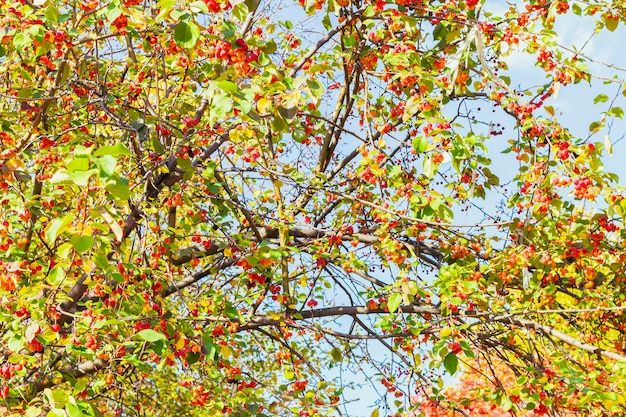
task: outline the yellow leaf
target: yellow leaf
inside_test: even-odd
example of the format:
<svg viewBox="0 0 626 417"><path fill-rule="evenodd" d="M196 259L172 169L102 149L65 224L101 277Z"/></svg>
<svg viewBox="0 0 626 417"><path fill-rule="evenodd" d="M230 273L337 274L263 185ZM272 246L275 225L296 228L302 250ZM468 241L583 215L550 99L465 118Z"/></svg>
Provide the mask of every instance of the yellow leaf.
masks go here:
<svg viewBox="0 0 626 417"><path fill-rule="evenodd" d="M614 154L613 153L612 143L610 138L609 135L604 135L604 147L608 154L610 155Z"/></svg>
<svg viewBox="0 0 626 417"><path fill-rule="evenodd" d="M413 359L416 367L421 365L422 358L420 354L418 353L417 353L413 355Z"/></svg>
<svg viewBox="0 0 626 417"><path fill-rule="evenodd" d="M123 237L123 231L121 227L115 220L112 215L108 212L106 208L100 207L98 210L98 212L107 223L118 241L121 241Z"/></svg>
<svg viewBox="0 0 626 417"><path fill-rule="evenodd" d="M439 335L441 337L447 337L451 335L452 333L452 329L449 327L445 327L440 330Z"/></svg>
<svg viewBox="0 0 626 417"><path fill-rule="evenodd" d="M136 9L126 9L126 10L131 21L139 26L138 29L144 29L145 27L145 18L144 14L140 11Z"/></svg>
<svg viewBox="0 0 626 417"><path fill-rule="evenodd" d="M41 408L33 406L31 406L24 412L23 416L28 417L33 417L40 416L42 412L43 412Z"/></svg>
<svg viewBox="0 0 626 417"><path fill-rule="evenodd" d="M179 350L184 348L185 344L185 339L184 337L180 337L177 341L175 345L176 349L178 349Z"/></svg>
<svg viewBox="0 0 626 417"><path fill-rule="evenodd" d="M221 355L223 358L227 358L231 356L232 352L230 348L227 346L222 346L221 349Z"/></svg>
<svg viewBox="0 0 626 417"><path fill-rule="evenodd" d="M11 158L13 159L8 160L5 165L11 171L15 171L19 169L23 169L25 165L24 164L21 160L16 158Z"/></svg>
<svg viewBox="0 0 626 417"><path fill-rule="evenodd" d="M371 413L370 417L379 417L379 409L377 408Z"/></svg>
<svg viewBox="0 0 626 417"><path fill-rule="evenodd" d="M273 104L272 101L264 97L257 102L257 110L262 114L267 113Z"/></svg>
<svg viewBox="0 0 626 417"><path fill-rule="evenodd" d="M144 315L152 311L152 308L150 304L148 303L147 303L142 307L141 314Z"/></svg>
<svg viewBox="0 0 626 417"><path fill-rule="evenodd" d="M238 129L234 129L229 132L229 138L231 142L236 143L240 141L241 134L239 130Z"/></svg>

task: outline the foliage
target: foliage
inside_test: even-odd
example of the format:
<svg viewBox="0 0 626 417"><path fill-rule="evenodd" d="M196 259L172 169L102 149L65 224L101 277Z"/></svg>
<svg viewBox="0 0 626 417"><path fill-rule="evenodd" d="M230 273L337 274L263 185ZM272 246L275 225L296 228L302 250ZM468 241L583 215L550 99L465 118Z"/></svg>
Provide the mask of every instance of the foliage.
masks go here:
<svg viewBox="0 0 626 417"><path fill-rule="evenodd" d="M483 416L507 417L511 414L495 403L482 399L482 392L490 393L498 390L498 384L512 388L516 383L513 373L503 362L497 362L498 366L494 371L497 381L485 380L484 375L476 368L467 370L461 377L459 384L445 389L443 393L444 401L439 401L435 399L421 398L414 399L420 404L419 410L429 417L442 417L453 416L456 411L446 402L456 403L459 408L469 415L476 417ZM523 415L534 416L534 411L520 413ZM484 360L479 364L484 367L488 365Z"/></svg>
<svg viewBox="0 0 626 417"><path fill-rule="evenodd" d="M594 98L599 120L579 134L561 124L555 96L577 84L599 83L589 67L603 66L575 48L559 44L558 23L565 20L580 22L599 34L623 30L624 10L620 1L527 0L504 9L501 2L470 0L427 1L271 0L87 0L1 0L0 5L1 38L0 259L0 404L3 415L50 416L169 415L190 416L349 415L357 381L344 375L362 375L383 391L372 413L422 414L429 403L463 414L464 395L442 391L443 376L465 369L474 386L466 394L507 413L621 415L626 402L624 217L626 201L617 177L602 166L613 149L607 128L623 117L621 69L608 63L616 76L600 78L608 87ZM541 82L507 68L511 60L529 56L542 74ZM487 383L514 377L515 383Z"/></svg>

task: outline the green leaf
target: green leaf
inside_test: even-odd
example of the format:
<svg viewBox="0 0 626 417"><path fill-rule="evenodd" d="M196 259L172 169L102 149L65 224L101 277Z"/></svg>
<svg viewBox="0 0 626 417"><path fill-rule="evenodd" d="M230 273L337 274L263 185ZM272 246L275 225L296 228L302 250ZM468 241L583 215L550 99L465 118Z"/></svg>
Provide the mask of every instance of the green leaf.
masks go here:
<svg viewBox="0 0 626 417"><path fill-rule="evenodd" d="M402 294L400 293L393 293L389 298L387 305L388 307L389 312L393 313L397 310L402 301Z"/></svg>
<svg viewBox="0 0 626 417"><path fill-rule="evenodd" d="M116 158L110 155L103 155L103 156L96 158L93 160L96 166L99 168L101 176L106 178L114 174L117 162Z"/></svg>
<svg viewBox="0 0 626 417"><path fill-rule="evenodd" d="M624 112L622 108L620 107L614 107L610 110L609 110L607 114L610 116L618 117L619 118L623 118L624 116Z"/></svg>
<svg viewBox="0 0 626 417"><path fill-rule="evenodd" d="M235 83L231 81L225 80L226 81L221 81L217 83L217 87L226 92L233 93L237 92L240 88Z"/></svg>
<svg viewBox="0 0 626 417"><path fill-rule="evenodd" d="M233 319L237 318L239 313L238 314L238 310L234 307L229 305L224 308L224 313L228 318Z"/></svg>
<svg viewBox="0 0 626 417"><path fill-rule="evenodd" d="M97 267L103 270L107 269L109 265L109 262L106 256L98 252L94 253L94 261Z"/></svg>
<svg viewBox="0 0 626 417"><path fill-rule="evenodd" d="M70 417L84 417L86 416L77 405L70 402L69 401L66 405L65 409L67 413Z"/></svg>
<svg viewBox="0 0 626 417"><path fill-rule="evenodd" d="M126 201L130 196L130 190L128 184L128 180L127 180L116 175L109 178L113 180L106 185L106 189L116 198Z"/></svg>
<svg viewBox="0 0 626 417"><path fill-rule="evenodd" d="M75 250L80 254L81 254L89 250L93 245L94 241L94 237L90 235L80 235L76 234L72 236L70 240Z"/></svg>
<svg viewBox="0 0 626 417"><path fill-rule="evenodd" d="M314 98L321 98L324 92L324 88L320 82L318 80L314 79L309 79L306 81L308 89Z"/></svg>
<svg viewBox="0 0 626 417"><path fill-rule="evenodd" d="M167 16L168 14L176 4L176 0L159 0L157 4L157 7L160 11L159 15L157 16L157 20L160 20Z"/></svg>
<svg viewBox="0 0 626 417"><path fill-rule="evenodd" d="M122 15L122 9L119 3L115 2L111 2L103 13L106 18L109 22L112 22Z"/></svg>
<svg viewBox="0 0 626 417"><path fill-rule="evenodd" d="M65 390L61 389L57 389L53 390L46 388L44 390L44 394L48 400L49 403L52 408L64 408L69 399L69 394Z"/></svg>
<svg viewBox="0 0 626 417"><path fill-rule="evenodd" d="M45 230L44 235L47 243L53 245L56 239L72 221L73 217L69 212L64 218L60 219L53 219L48 225Z"/></svg>
<svg viewBox="0 0 626 417"><path fill-rule="evenodd" d="M90 163L89 158L85 157L76 157L70 161L66 164L66 168L69 173L76 171L87 171L89 168Z"/></svg>
<svg viewBox="0 0 626 417"><path fill-rule="evenodd" d="M232 11L233 16L240 21L243 22L245 21L247 16L249 12L248 8L245 3L240 3L235 6Z"/></svg>
<svg viewBox="0 0 626 417"><path fill-rule="evenodd" d="M334 362L342 362L343 358L341 351L338 347L334 347L331 351L331 356Z"/></svg>
<svg viewBox="0 0 626 417"><path fill-rule="evenodd" d="M351 35L347 36L342 36L342 41L344 45L345 46L349 48L353 47L356 43L356 39L354 35Z"/></svg>
<svg viewBox="0 0 626 417"><path fill-rule="evenodd" d="M230 96L226 95L218 95L212 100L211 105L211 113L215 118L220 119L225 118L232 109L232 100Z"/></svg>
<svg viewBox="0 0 626 417"><path fill-rule="evenodd" d="M451 353L448 353L444 359L443 363L445 370L453 376L456 372L458 368L458 359L456 355L454 353L450 352Z"/></svg>
<svg viewBox="0 0 626 417"><path fill-rule="evenodd" d="M203 346L205 350L205 355L208 360L212 360L216 358L217 351L217 347L214 343L212 338L211 338L209 333L204 333L202 337L203 341Z"/></svg>
<svg viewBox="0 0 626 417"><path fill-rule="evenodd" d="M127 147L121 142L117 142L114 146L104 146L97 149L92 154L97 157L105 155L115 156L126 155L131 155L131 153Z"/></svg>
<svg viewBox="0 0 626 417"><path fill-rule="evenodd" d="M163 154L165 150L165 148L161 142L161 141L156 138L152 138L151 141L152 148L159 154Z"/></svg>
<svg viewBox="0 0 626 417"><path fill-rule="evenodd" d="M269 40L264 44L259 46L260 50L266 54L273 54L277 49L277 45L273 40Z"/></svg>
<svg viewBox="0 0 626 417"><path fill-rule="evenodd" d="M437 164L432 163L432 155L428 155L423 161L422 166L423 164L423 170L426 177L430 179L434 177L434 176L437 171Z"/></svg>
<svg viewBox="0 0 626 417"><path fill-rule="evenodd" d="M24 413L23 416L26 417L38 417L41 415L42 411L42 409L38 407L34 406L30 406Z"/></svg>
<svg viewBox="0 0 626 417"><path fill-rule="evenodd" d="M609 97L607 95L603 94L598 94L594 99L594 104L596 104L608 101L609 99Z"/></svg>
<svg viewBox="0 0 626 417"><path fill-rule="evenodd" d="M418 154L426 151L428 147L428 140L426 137L422 136L418 136L413 138L412 143L414 149Z"/></svg>
<svg viewBox="0 0 626 417"><path fill-rule="evenodd" d="M252 109L252 104L250 101L246 100L235 100L234 103L234 107L240 110L245 114L249 114Z"/></svg>
<svg viewBox="0 0 626 417"><path fill-rule="evenodd" d="M69 176L69 178L72 182L80 187L85 187L87 186L92 175L96 174L98 171L94 169L84 171L82 170L73 171Z"/></svg>
<svg viewBox="0 0 626 417"><path fill-rule="evenodd" d="M327 71L329 71L333 69L333 67L327 64L312 64L309 69L309 73L314 74L318 72Z"/></svg>
<svg viewBox="0 0 626 417"><path fill-rule="evenodd" d="M144 329L137 333L136 335L139 339L150 342L156 342L160 340L164 340L165 341L167 340L166 336L161 333L154 331L156 330L148 329Z"/></svg>
<svg viewBox="0 0 626 417"><path fill-rule="evenodd" d="M19 89L17 97L24 98L32 97L32 89L30 88L21 88L22 89Z"/></svg>
<svg viewBox="0 0 626 417"><path fill-rule="evenodd" d="M76 395L82 392L89 384L89 379L86 377L82 377L75 381L76 382L72 384L73 391L73 395Z"/></svg>
<svg viewBox="0 0 626 417"><path fill-rule="evenodd" d="M89 157L93 151L93 147L86 147L81 145L77 145L72 153L73 157Z"/></svg>
<svg viewBox="0 0 626 417"><path fill-rule="evenodd" d="M613 392L598 392L597 395L596 399L602 401L618 401L618 397L617 393Z"/></svg>
<svg viewBox="0 0 626 417"><path fill-rule="evenodd" d="M222 25L222 33L224 37L228 39L233 38L235 37L238 32L238 29L236 25L232 22L228 21L224 21Z"/></svg>
<svg viewBox="0 0 626 417"><path fill-rule="evenodd" d="M192 161L188 158L183 158L177 157L177 164L178 168L182 170L184 172L184 176L186 179L190 179L192 174L193 174L194 169L192 163Z"/></svg>
<svg viewBox="0 0 626 417"><path fill-rule="evenodd" d="M445 24L441 22L437 24L437 25L433 31L433 38L436 40L445 40L446 38L447 32L447 28Z"/></svg>
<svg viewBox="0 0 626 417"><path fill-rule="evenodd" d="M419 95L414 95L406 102L402 118L403 122L406 122L418 112L422 99Z"/></svg>
<svg viewBox="0 0 626 417"><path fill-rule="evenodd" d="M166 344L166 342L162 340L157 340L159 341L152 342L151 348L157 355L162 356L164 355L164 351ZM164 364L165 362L166 361L161 362Z"/></svg>
<svg viewBox="0 0 626 417"><path fill-rule="evenodd" d="M394 179L401 175L403 171L402 172L402 167L399 165L394 165L388 170L388 174L389 178Z"/></svg>
<svg viewBox="0 0 626 417"><path fill-rule="evenodd" d="M64 270L61 266L57 265L51 270L46 279L47 282L51 285L56 286L60 284L62 282L66 275Z"/></svg>
<svg viewBox="0 0 626 417"><path fill-rule="evenodd" d="M204 13L209 13L209 11L206 3L202 1L196 1L192 3L189 6L192 11L192 12L197 13L201 12Z"/></svg>
<svg viewBox="0 0 626 417"><path fill-rule="evenodd" d="M296 129L292 134L292 137L296 142L301 143L306 137L306 132L300 129Z"/></svg>
<svg viewBox="0 0 626 417"><path fill-rule="evenodd" d="M594 122L592 122L589 127L589 131L593 133L597 133L603 126L603 123L596 121Z"/></svg>
<svg viewBox="0 0 626 417"><path fill-rule="evenodd" d="M186 10L177 8L177 9L172 10L170 14L171 18L176 21L180 20L184 20L186 21L190 19L190 13Z"/></svg>
<svg viewBox="0 0 626 417"><path fill-rule="evenodd" d="M176 26L174 33L174 39L177 45L181 47L186 49L193 48L196 44L199 39L200 35L200 31L197 25L193 22L189 22L181 20Z"/></svg>
<svg viewBox="0 0 626 417"><path fill-rule="evenodd" d="M201 353L191 351L186 354L186 360L189 365L193 365L193 364L198 362L201 356Z"/></svg>
<svg viewBox="0 0 626 417"><path fill-rule="evenodd" d="M281 114L276 114L276 117L272 118L271 122L271 126L274 130L278 132L282 132L287 130L288 126L286 122L280 115Z"/></svg>
<svg viewBox="0 0 626 417"><path fill-rule="evenodd" d="M54 4L51 4L54 2L49 2L49 4L46 8L44 12L46 19L52 23L58 23L59 19L60 13L57 7L56 8Z"/></svg>
<svg viewBox="0 0 626 417"><path fill-rule="evenodd" d="M20 50L24 50L29 47L32 41L31 37L21 32L17 32L14 36L13 39L13 43L16 49Z"/></svg>
<svg viewBox="0 0 626 417"><path fill-rule="evenodd" d="M21 335L15 334L9 339L7 346L11 352L19 352L24 346L24 339Z"/></svg>
<svg viewBox="0 0 626 417"><path fill-rule="evenodd" d="M460 344L462 348L465 355L471 358L475 358L475 355L468 342L464 341L460 341Z"/></svg>

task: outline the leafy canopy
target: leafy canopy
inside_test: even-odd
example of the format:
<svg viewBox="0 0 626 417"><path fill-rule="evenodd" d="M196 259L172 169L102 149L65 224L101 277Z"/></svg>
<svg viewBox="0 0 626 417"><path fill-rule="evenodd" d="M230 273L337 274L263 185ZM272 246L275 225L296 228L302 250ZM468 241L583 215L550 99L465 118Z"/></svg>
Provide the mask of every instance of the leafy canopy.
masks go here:
<svg viewBox="0 0 626 417"><path fill-rule="evenodd" d="M373 385L369 414L466 413L477 398L502 413L620 415L626 404L624 194L617 177L602 166L614 148L607 130L622 120L623 69L587 56L583 45L562 44L559 23L589 28L590 37L623 33L624 7L620 1L527 0L510 6L498 1L224 0L181 1L167 0L1 0L0 5L0 347L0 409L3 415L50 416L274 416L355 415L359 384ZM600 94L580 107L598 113L587 132L564 127L555 96L592 82ZM472 382L464 392L442 391L443 381L463 370ZM526 62L534 64L520 72L507 66Z"/></svg>

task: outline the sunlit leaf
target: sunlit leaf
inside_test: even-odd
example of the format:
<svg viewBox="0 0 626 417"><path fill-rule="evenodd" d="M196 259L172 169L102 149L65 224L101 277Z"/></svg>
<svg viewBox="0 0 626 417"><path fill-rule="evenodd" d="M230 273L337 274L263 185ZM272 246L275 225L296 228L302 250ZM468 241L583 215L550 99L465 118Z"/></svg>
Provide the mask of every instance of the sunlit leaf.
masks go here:
<svg viewBox="0 0 626 417"><path fill-rule="evenodd" d="M454 353L450 352L451 353L448 353L444 359L443 363L445 368L447 372L453 375L455 374L458 368L458 359L456 355Z"/></svg>
<svg viewBox="0 0 626 417"><path fill-rule="evenodd" d="M179 46L183 48L193 48L199 40L200 34L200 30L194 22L182 20L177 23L174 33L174 39Z"/></svg>
<svg viewBox="0 0 626 417"><path fill-rule="evenodd" d="M399 306L402 302L402 294L400 293L394 293L389 297L388 304L387 302L389 312L393 313L397 310Z"/></svg>
<svg viewBox="0 0 626 417"><path fill-rule="evenodd" d="M136 335L139 339L150 342L156 342L160 340L164 340L163 341L167 340L166 336L161 333L155 331L151 329L146 329L139 331Z"/></svg>

